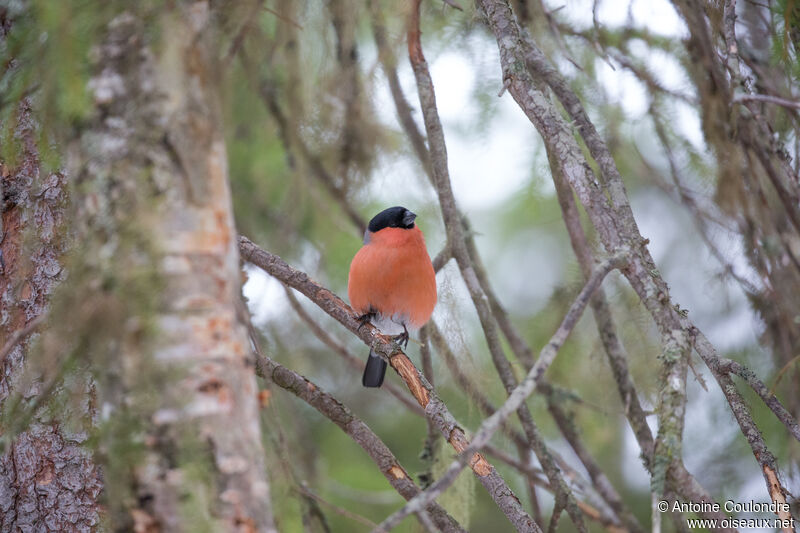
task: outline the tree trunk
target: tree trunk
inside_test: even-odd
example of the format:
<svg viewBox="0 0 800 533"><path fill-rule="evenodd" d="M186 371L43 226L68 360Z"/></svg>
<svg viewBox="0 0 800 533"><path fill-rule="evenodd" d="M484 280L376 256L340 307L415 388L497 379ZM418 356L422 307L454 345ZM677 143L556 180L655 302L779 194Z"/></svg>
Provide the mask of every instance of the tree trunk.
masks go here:
<svg viewBox="0 0 800 533"><path fill-rule="evenodd" d="M48 310L51 294L64 277L63 256L66 248L65 215L67 200L66 178L62 172L42 174L35 141L37 125L32 115L29 101L25 100L18 107L15 141L19 143L16 160L11 164L0 163L2 202L2 224L0 228L0 348L6 346L14 334L27 329ZM26 430L19 434L0 458L0 531L90 531L99 524L98 496L102 487L100 476L89 452L80 446L86 438L86 433L71 430L37 413ZM35 332L20 338L3 360L0 378L0 404L4 405L11 394L15 392L29 398L36 389L16 390L26 387L21 379ZM78 417L89 418L89 401L79 406Z"/></svg>
<svg viewBox="0 0 800 533"><path fill-rule="evenodd" d="M96 109L73 151L79 212L88 286L111 312L123 307L120 323L103 316L113 330L105 376L99 378L98 401L108 412L106 419L143 421L142 427L119 428L134 434L119 441L143 443L135 465L122 464L112 441L105 446L106 460L117 474L128 471L127 492L110 497L113 527L149 531L274 531L260 432L256 385L247 330L239 317L241 280L218 98L214 18L206 1L166 6L157 17L157 43L152 42L154 14L124 13L111 20L104 42L94 50L94 73L90 85Z"/></svg>

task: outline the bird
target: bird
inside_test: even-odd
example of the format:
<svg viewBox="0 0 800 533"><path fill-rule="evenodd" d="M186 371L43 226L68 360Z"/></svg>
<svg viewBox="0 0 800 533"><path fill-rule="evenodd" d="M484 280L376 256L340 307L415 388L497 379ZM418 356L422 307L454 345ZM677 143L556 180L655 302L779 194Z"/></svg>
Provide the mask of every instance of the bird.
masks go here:
<svg viewBox="0 0 800 533"><path fill-rule="evenodd" d="M371 219L365 232L362 246L355 255L350 266L348 281L348 295L351 305L362 325L370 322L385 335L394 335L396 341L407 346L410 330L418 330L430 319L437 301L436 277L426 246L423 233L415 224L416 214L402 206L395 206L383 210ZM387 363L371 349L361 382L364 387L380 387L384 379Z"/></svg>

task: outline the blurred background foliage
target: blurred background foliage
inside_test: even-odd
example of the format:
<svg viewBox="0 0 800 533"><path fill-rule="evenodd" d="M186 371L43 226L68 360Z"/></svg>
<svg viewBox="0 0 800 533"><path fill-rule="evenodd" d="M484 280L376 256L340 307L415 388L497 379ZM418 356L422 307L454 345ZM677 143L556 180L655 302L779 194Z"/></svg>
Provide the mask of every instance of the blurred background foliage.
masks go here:
<svg viewBox="0 0 800 533"><path fill-rule="evenodd" d="M446 241L435 193L398 120L374 36L375 22L368 4L375 2L386 26L386 42L417 125L422 126L405 46L406 3L376 0L242 1L219 8L219 71L237 230L345 297L349 261L360 246L365 222L386 206L403 205L416 212L433 258ZM748 246L718 170L718 153L708 139L682 20L667 0L511 2L534 38L570 82L612 150L628 191L636 218L674 298L726 356L751 366L771 387L782 379L781 399L795 393L796 359L783 371L772 356L762 316L751 302L765 282L748 258ZM583 280L565 231L542 143L507 93L498 98L502 84L497 47L469 2L459 12L436 1L425 1L422 12L423 47L432 71L449 150L454 192L475 233L476 243L495 291L530 345L540 350L557 327ZM14 104L24 96L32 96L40 113L40 149L51 166L59 165L57 145L88 113L88 58L104 24L120 9L135 9L154 21L169 2L93 2L89 0L6 0L0 5L15 27L0 49L5 70L0 79L0 144L4 160L13 155ZM332 531L366 531L370 528L336 511L325 501L378 522L403 502L360 448L328 420L296 398L265 382L272 392L262 414L275 510L281 531L323 530L321 515ZM362 389L359 375L317 339L292 309L279 283L248 267L245 290L266 354L309 378L347 405L384 440L412 475L431 468L421 457L427 425L383 389ZM590 316L586 314L549 371L550 382L571 392L562 401L587 445L642 524L649 524L649 482ZM696 364L710 386L707 392L691 375L684 448L686 465L719 500L765 500L762 476L713 379ZM506 396L494 372L472 306L457 270L449 263L437 276L440 294L434 320L444 332L461 368L496 405ZM623 279L612 275L605 284L643 404L652 409L656 400L660 346L649 317ZM769 29L770 40L747 50L780 76L776 84L789 87L798 80L799 1L776 0L765 9L740 1L742 34L758 23ZM472 531L508 531L512 529L484 491L467 475L440 501ZM759 400L743 390L769 446L779 459L790 489L800 487L797 446ZM467 430L476 428L483 417L452 378L449 369L434 352L435 385L450 409ZM549 416L544 398L536 395L528 402L550 445L582 474L582 469ZM771 105L776 140L797 160L797 114ZM366 348L311 304L300 300L307 313L356 357L366 358ZM523 478L501 463L499 470L521 498L527 492ZM514 455L514 445L499 435L493 443ZM417 522L408 518L398 530L419 531ZM436 461L449 463L453 452L441 448ZM553 498L539 489L541 507L548 509ZM572 525L563 518L558 531L569 531ZM410 343L411 356L419 356L418 343Z"/></svg>

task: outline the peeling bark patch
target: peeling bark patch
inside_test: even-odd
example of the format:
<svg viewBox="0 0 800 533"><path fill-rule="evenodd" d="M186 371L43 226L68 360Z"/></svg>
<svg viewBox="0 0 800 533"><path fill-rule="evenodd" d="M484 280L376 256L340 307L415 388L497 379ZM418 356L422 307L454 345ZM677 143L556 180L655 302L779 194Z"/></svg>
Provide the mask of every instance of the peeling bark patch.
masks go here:
<svg viewBox="0 0 800 533"><path fill-rule="evenodd" d="M256 527L255 521L249 517L237 516L234 521L238 533L255 533L259 530Z"/></svg>
<svg viewBox="0 0 800 533"><path fill-rule="evenodd" d="M393 465L389 470L389 474L395 479L401 479L406 477L406 475L402 468L398 467L400 466Z"/></svg>
<svg viewBox="0 0 800 533"><path fill-rule="evenodd" d="M775 502L786 504L786 499L774 469L765 464L763 467L764 476L767 481L769 489L770 499ZM787 511L782 510L777 513L779 517L784 520L791 519L791 513Z"/></svg>
<svg viewBox="0 0 800 533"><path fill-rule="evenodd" d="M219 390L224 387L223 383L217 379L212 378L211 380L207 381L199 386L198 390L205 393L213 393Z"/></svg>
<svg viewBox="0 0 800 533"><path fill-rule="evenodd" d="M469 465L476 474L482 477L488 476L492 471L492 467L484 457L480 453L476 453L469 459ZM459 453L463 453L467 448L469 443L466 438L463 432L460 428L456 427L452 429L448 440L455 450Z"/></svg>
<svg viewBox="0 0 800 533"><path fill-rule="evenodd" d="M475 473L482 477L488 476L492 470L491 466L481 454L475 453L470 460L469 463L470 466Z"/></svg>
<svg viewBox="0 0 800 533"><path fill-rule="evenodd" d="M390 363L398 372L409 387L410 391L420 405L424 408L428 405L430 398L428 391L423 387L418 378L416 369L406 355L401 352L391 355Z"/></svg>
<svg viewBox="0 0 800 533"><path fill-rule="evenodd" d="M198 391L210 395L215 395L220 404L226 405L231 402L231 394L229 389L225 383L215 378L213 378L203 383L198 387Z"/></svg>

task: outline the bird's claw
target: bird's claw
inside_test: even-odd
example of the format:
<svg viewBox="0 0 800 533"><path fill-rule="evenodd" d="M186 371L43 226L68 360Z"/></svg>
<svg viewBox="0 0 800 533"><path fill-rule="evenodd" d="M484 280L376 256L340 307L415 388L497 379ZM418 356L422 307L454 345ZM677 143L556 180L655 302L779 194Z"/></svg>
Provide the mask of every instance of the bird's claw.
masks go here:
<svg viewBox="0 0 800 533"><path fill-rule="evenodd" d="M405 325L403 324L404 332L394 337L394 341L406 348L408 344L409 340L409 333Z"/></svg>
<svg viewBox="0 0 800 533"><path fill-rule="evenodd" d="M362 315L358 316L355 317L359 324L358 328L359 330L375 316L375 312L369 312Z"/></svg>

